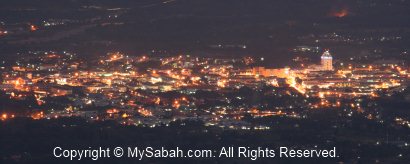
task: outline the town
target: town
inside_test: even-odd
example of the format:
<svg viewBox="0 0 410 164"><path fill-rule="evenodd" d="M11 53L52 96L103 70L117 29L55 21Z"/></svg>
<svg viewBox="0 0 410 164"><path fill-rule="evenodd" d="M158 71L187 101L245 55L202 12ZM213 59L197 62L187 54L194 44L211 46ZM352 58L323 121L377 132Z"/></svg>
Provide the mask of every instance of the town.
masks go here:
<svg viewBox="0 0 410 164"><path fill-rule="evenodd" d="M249 57L237 58L209 58L190 55L162 56L147 55L137 56L129 56L120 52L108 53L94 60L88 61L83 60L74 53L66 52L31 52L21 55L12 65L2 67L2 82L0 86L2 96L25 106L18 110L10 110L1 115L2 120L11 119L15 117L30 117L34 119L54 119L62 117L81 117L91 121L115 120L121 124L149 127L166 126L177 120L195 120L203 122L205 126L214 126L226 129L259 130L268 130L271 126L264 123L253 123L250 119L271 116L289 117L299 119L307 119L309 111L320 109L339 110L344 118L357 114L377 122L383 122L375 100L381 97L388 97L405 90L409 79L408 68L402 60L377 60L367 64L361 64L353 60L335 62L329 50L324 50L319 63L294 67L266 68L257 64L261 59ZM410 122L404 118L396 117L397 125L410 127Z"/></svg>

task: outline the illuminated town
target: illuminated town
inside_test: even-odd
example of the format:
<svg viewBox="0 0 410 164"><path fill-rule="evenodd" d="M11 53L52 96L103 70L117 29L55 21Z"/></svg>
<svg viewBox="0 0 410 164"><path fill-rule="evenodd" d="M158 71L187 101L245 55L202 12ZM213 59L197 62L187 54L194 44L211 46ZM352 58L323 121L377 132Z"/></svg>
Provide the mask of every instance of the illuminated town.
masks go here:
<svg viewBox="0 0 410 164"><path fill-rule="evenodd" d="M198 163L211 164L266 163L363 164L385 163L404 164L410 161L410 19L410 0L182 0L3 0L0 5L0 163L145 163ZM148 158L137 151L149 147L159 150L197 150L198 156L163 157L163 151L156 157ZM94 154L95 150L111 150L107 158ZM114 148L126 149L122 157L113 156ZM240 150L246 151L238 156Z"/></svg>
<svg viewBox="0 0 410 164"><path fill-rule="evenodd" d="M1 90L11 99L18 100L36 99L32 109L25 113L2 113L2 119L9 119L17 116L30 117L34 119L52 119L62 117L83 117L90 121L107 120L117 120L120 124L152 127L159 126L167 126L170 122L178 120L199 120L204 122L206 126L214 126L233 129L255 129L262 130L271 128L263 124L253 125L243 119L247 115L254 117L262 117L276 115L303 119L308 111L322 108L342 110L348 116L357 113L371 120L383 121L375 110L371 110L376 104L371 103L371 99L388 96L405 89L409 77L407 73L408 68L398 61L378 61L367 65L348 62L333 63L333 58L329 50L324 50L319 63L296 68L285 67L279 68L251 67L257 60L250 57L246 57L238 59L225 59L203 58L187 55L181 55L169 57L141 56L131 57L120 52L108 53L93 61L85 61L78 58L75 54L67 52L60 53L54 52L35 52L22 57L11 66L3 69ZM279 103L260 100L248 100L252 90L278 100L284 97L292 102L285 101ZM406 126L410 127L408 120L403 120L399 123L407 122ZM370 102L364 103L364 99Z"/></svg>

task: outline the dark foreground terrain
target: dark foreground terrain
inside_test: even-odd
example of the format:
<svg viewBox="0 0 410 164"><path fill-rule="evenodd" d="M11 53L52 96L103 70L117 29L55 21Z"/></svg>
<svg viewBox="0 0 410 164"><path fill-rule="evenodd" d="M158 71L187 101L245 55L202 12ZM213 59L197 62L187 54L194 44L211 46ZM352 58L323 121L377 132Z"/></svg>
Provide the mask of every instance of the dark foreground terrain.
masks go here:
<svg viewBox="0 0 410 164"><path fill-rule="evenodd" d="M205 127L199 122L176 122L168 127L162 127L150 128L118 125L112 122L97 122L89 123L81 119L76 118L34 121L29 119L18 118L1 122L0 127L1 134L0 143L0 157L3 163L78 163L78 161L69 161L69 159L58 159L53 157L53 149L57 146L68 149L86 149L90 147L107 147L114 148L118 146L127 147L144 147L148 146L174 148L178 146L182 149L219 149L223 146L268 147L274 149L283 146L302 149L323 148L337 147L339 158L327 159L320 159L316 158L310 159L302 158L298 159L262 158L253 161L249 158L208 158L186 159L146 158L142 161L149 163L251 163L270 163L274 162L285 163L375 163L407 163L410 151L406 144L397 140L401 138L407 138L405 134L409 134L408 129L394 128L383 126L355 117L346 123L340 123L339 128L332 127L324 120L296 120L273 117L259 121L266 121L278 125L267 131L246 130L242 131L223 130L215 127ZM109 159L98 159L98 163L137 163L139 159L111 158ZM88 159L80 163L96 163Z"/></svg>

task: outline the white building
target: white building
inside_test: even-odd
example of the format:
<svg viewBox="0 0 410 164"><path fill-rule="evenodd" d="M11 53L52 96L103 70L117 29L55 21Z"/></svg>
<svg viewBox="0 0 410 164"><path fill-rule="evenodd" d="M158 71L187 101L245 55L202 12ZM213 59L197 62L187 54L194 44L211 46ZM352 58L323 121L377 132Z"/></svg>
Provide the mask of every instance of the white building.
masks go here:
<svg viewBox="0 0 410 164"><path fill-rule="evenodd" d="M333 62L332 64L333 60L332 62L333 59L328 50L327 50L322 54L321 59L321 66L323 71L332 71L333 69Z"/></svg>

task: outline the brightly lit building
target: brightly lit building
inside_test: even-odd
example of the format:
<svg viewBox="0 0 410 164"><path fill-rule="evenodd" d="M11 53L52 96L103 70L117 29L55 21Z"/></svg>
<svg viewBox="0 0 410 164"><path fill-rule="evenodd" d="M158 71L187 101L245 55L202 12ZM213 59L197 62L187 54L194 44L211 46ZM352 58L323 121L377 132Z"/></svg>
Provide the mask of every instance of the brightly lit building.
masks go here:
<svg viewBox="0 0 410 164"><path fill-rule="evenodd" d="M327 50L322 54L321 58L321 62L322 70L327 71L332 71L333 69L333 62L332 64L333 60L332 62L333 59L331 55L330 54L329 50Z"/></svg>

